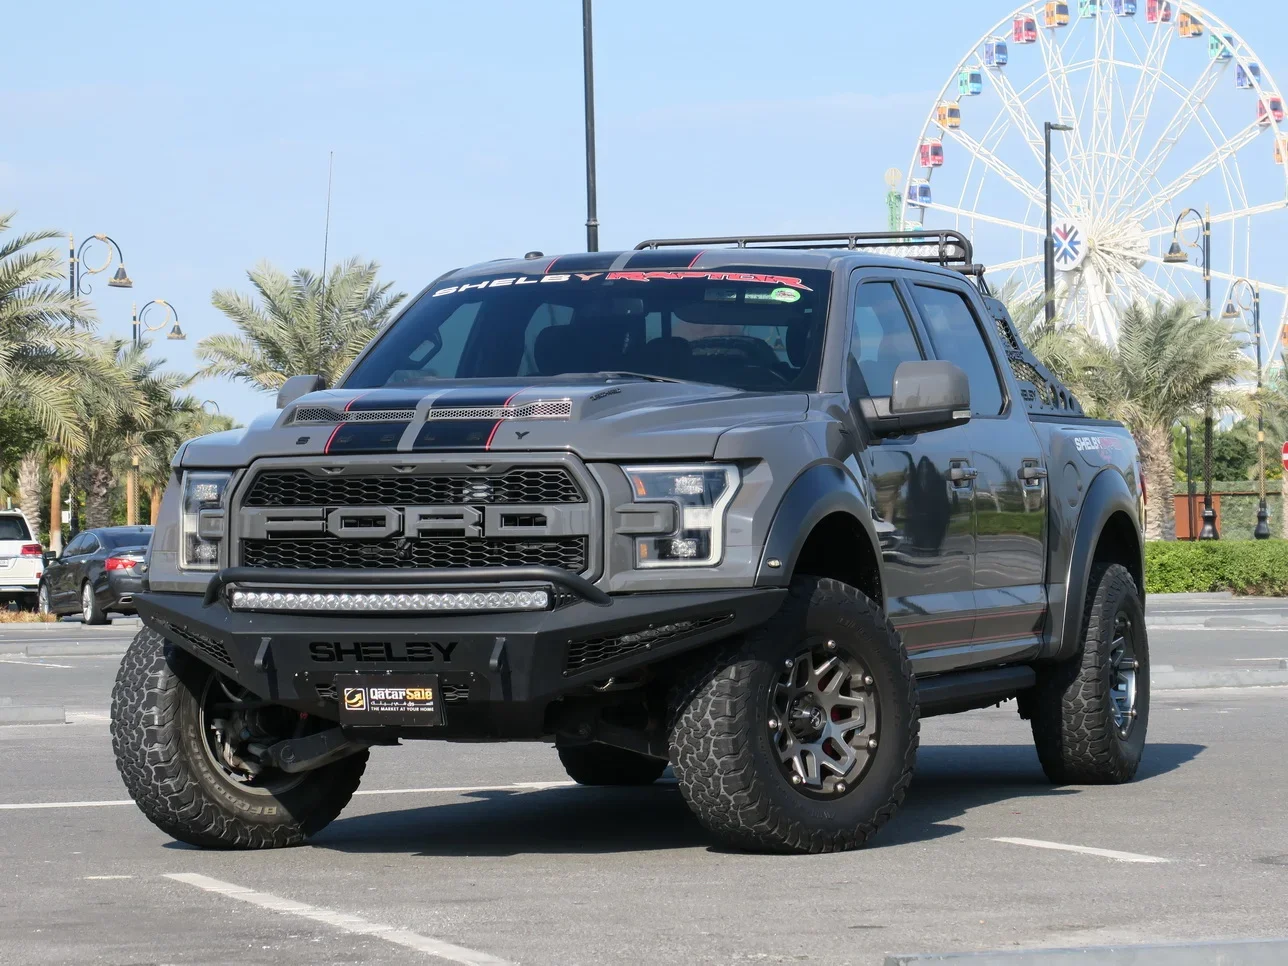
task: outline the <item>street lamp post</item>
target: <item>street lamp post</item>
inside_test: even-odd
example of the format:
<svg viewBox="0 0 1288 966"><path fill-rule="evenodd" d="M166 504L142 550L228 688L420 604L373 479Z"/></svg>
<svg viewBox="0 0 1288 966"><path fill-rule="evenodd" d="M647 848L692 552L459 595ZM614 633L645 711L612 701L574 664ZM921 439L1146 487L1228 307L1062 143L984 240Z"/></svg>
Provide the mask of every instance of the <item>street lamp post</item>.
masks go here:
<svg viewBox="0 0 1288 966"><path fill-rule="evenodd" d="M78 249L75 244L73 236L69 236L69 291L73 299L92 290L87 282L82 281L86 275L98 274L107 270L113 262L114 256L118 264L117 270L107 283L109 287L122 288L132 288L133 284L126 271L120 246L109 236L102 234L96 234L85 239ZM107 246L107 257L100 266L92 268L84 267L84 249L96 240Z"/></svg>
<svg viewBox="0 0 1288 966"><path fill-rule="evenodd" d="M160 331L173 320L167 339L178 341L186 340L186 336L180 326L178 313L171 304L164 300L157 299L147 302L140 311L136 303L133 307L132 316L132 343L136 349L142 348L144 334ZM137 505L139 461L137 447L132 445L131 463L126 484L126 524L132 526L137 524ZM154 325L147 323L146 316L149 311L158 306L164 310L164 315L160 322Z"/></svg>
<svg viewBox="0 0 1288 966"><path fill-rule="evenodd" d="M599 250L597 206L594 107L592 7L592 0L582 0L583 24L583 56L586 164L587 212L586 228L587 232L587 250L594 253Z"/></svg>
<svg viewBox="0 0 1288 966"><path fill-rule="evenodd" d="M1069 132L1073 130L1073 126L1048 122L1044 122L1045 156L1045 200L1046 232L1044 248L1045 317L1048 324L1053 323L1055 316L1054 293L1055 281L1053 225L1052 154L1052 132Z"/></svg>
<svg viewBox="0 0 1288 966"><path fill-rule="evenodd" d="M1173 238L1170 247L1162 260L1168 264L1186 264L1189 259L1182 246L1181 224L1188 218L1197 219L1196 227L1200 228L1200 236L1194 240L1184 239L1184 246L1200 250L1205 288L1205 317L1212 319L1211 229L1210 210L1202 214L1195 209L1189 208L1179 214L1175 220ZM1199 540L1216 540L1220 538L1217 526L1212 494L1213 448L1213 408L1212 389L1210 385L1207 391L1204 428L1204 499L1203 524L1199 534Z"/></svg>
<svg viewBox="0 0 1288 966"><path fill-rule="evenodd" d="M1258 408L1258 470L1259 500L1256 524L1254 530L1254 538L1258 540L1270 539L1269 516L1266 497L1264 404L1261 394L1263 388L1261 306L1260 288L1258 284L1245 278L1239 278L1232 284L1228 300L1221 317L1229 322L1239 318L1247 311L1251 312L1256 350ZM1250 305L1244 302L1241 296L1245 289L1252 299Z"/></svg>

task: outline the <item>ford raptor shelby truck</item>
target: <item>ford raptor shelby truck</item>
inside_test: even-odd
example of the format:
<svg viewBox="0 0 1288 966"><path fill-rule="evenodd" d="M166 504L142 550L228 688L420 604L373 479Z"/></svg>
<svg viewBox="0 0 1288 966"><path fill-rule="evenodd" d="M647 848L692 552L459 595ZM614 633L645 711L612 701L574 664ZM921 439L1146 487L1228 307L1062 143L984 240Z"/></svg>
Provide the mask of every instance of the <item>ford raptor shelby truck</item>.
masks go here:
<svg viewBox="0 0 1288 966"><path fill-rule="evenodd" d="M743 849L815 853L861 846L897 811L913 773L921 718L1017 700L1047 776L1059 783L1127 782L1142 758L1149 708L1141 523L1144 489L1133 439L1119 424L1093 420L1023 346L1003 305L990 296L965 236L934 233L651 240L630 251L500 260L450 272L431 284L363 350L334 388L311 376L288 379L272 412L243 429L191 440L177 454L147 562L147 590L134 598L144 626L125 655L113 693L112 740L123 782L146 816L172 837L198 846L252 848L297 845L335 819L360 783L370 747L413 740L550 742L574 780L587 785L648 785L670 765L684 798L713 837Z"/></svg>

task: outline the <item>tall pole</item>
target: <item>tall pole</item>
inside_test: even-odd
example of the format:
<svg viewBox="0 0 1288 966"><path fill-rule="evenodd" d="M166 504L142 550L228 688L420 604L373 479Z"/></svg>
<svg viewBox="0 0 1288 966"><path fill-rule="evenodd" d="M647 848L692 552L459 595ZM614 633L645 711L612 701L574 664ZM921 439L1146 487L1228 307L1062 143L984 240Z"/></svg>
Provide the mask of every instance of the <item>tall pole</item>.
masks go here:
<svg viewBox="0 0 1288 966"><path fill-rule="evenodd" d="M1052 136L1053 126L1052 122L1044 122L1045 148L1045 204L1046 230L1044 244L1044 282L1045 318L1048 325L1052 324L1055 316L1054 295L1054 261L1052 195Z"/></svg>
<svg viewBox="0 0 1288 966"><path fill-rule="evenodd" d="M137 487L139 462L137 452L133 452L134 446L131 442L131 464L127 473L126 490L126 526L133 526L137 524ZM142 338L137 303L132 304L132 343L136 350L141 346Z"/></svg>
<svg viewBox="0 0 1288 966"><path fill-rule="evenodd" d="M1262 336L1260 291L1259 286L1253 286L1253 320L1256 350L1258 405L1258 467L1259 501L1256 525L1254 529L1254 538L1258 540L1270 539L1269 520L1266 497L1265 441L1264 418L1264 402L1261 395L1263 387L1262 372Z"/></svg>
<svg viewBox="0 0 1288 966"><path fill-rule="evenodd" d="M75 237L69 234L69 291L70 295L74 300L77 296L77 262L74 238Z"/></svg>
<svg viewBox="0 0 1288 966"><path fill-rule="evenodd" d="M1208 386L1205 411L1204 440L1205 445L1204 460L1204 499L1203 524L1199 536L1199 540L1219 540L1212 493L1213 453L1213 396L1211 386ZM1205 316L1210 322L1212 315L1211 233L1210 206L1205 209L1203 224L1203 265L1205 288Z"/></svg>
<svg viewBox="0 0 1288 966"><path fill-rule="evenodd" d="M1189 419L1185 422L1187 498L1186 504L1187 510L1187 530L1188 538L1191 542L1197 539L1195 511L1196 493L1196 487L1193 473L1191 440L1192 431Z"/></svg>
<svg viewBox="0 0 1288 966"><path fill-rule="evenodd" d="M582 0L583 26L584 88L586 156L587 219L586 223L588 252L599 251L596 187L596 174L594 108L592 11L592 0Z"/></svg>

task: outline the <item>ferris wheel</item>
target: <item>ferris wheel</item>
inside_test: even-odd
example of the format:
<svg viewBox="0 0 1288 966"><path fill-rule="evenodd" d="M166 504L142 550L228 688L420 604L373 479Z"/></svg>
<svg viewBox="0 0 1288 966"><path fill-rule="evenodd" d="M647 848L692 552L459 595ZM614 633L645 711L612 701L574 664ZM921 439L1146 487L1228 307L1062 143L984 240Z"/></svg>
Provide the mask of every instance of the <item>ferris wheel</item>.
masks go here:
<svg viewBox="0 0 1288 966"><path fill-rule="evenodd" d="M1288 272L1278 254L1288 242L1288 126L1279 89L1248 42L1217 16L1187 0L1080 0L1026 3L985 33L950 74L922 129L904 188L902 218L909 229L951 227L970 233L992 279L1020 298L1039 298L1044 290L1046 141L1051 138L1055 299L1062 319L1076 322L1106 341L1116 341L1121 311L1132 301L1204 297L1203 230L1207 220L1214 315L1230 302L1237 280L1246 278L1262 293L1264 354L1267 369L1281 352L1288 301Z"/></svg>

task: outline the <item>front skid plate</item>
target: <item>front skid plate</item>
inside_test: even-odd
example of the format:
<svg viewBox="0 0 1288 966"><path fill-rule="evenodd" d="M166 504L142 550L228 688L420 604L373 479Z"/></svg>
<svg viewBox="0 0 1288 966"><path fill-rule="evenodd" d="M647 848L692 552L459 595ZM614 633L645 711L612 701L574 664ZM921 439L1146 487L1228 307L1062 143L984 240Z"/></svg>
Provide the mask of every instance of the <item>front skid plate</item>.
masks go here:
<svg viewBox="0 0 1288 966"><path fill-rule="evenodd" d="M577 602L550 612L427 616L271 614L231 611L222 602L203 607L200 596L151 592L134 598L145 625L265 699L329 717L335 716L334 696L330 692L336 673L434 671L442 675L445 693L471 708L492 703L544 705L563 694L583 689L587 684L744 631L768 620L779 609L787 591L775 587L620 596L607 608ZM566 665L570 643L613 639L640 634L614 650L614 659L568 671ZM680 625L679 633L659 634L656 629ZM685 634L684 623L708 622ZM459 717L459 708L449 704L448 718Z"/></svg>

